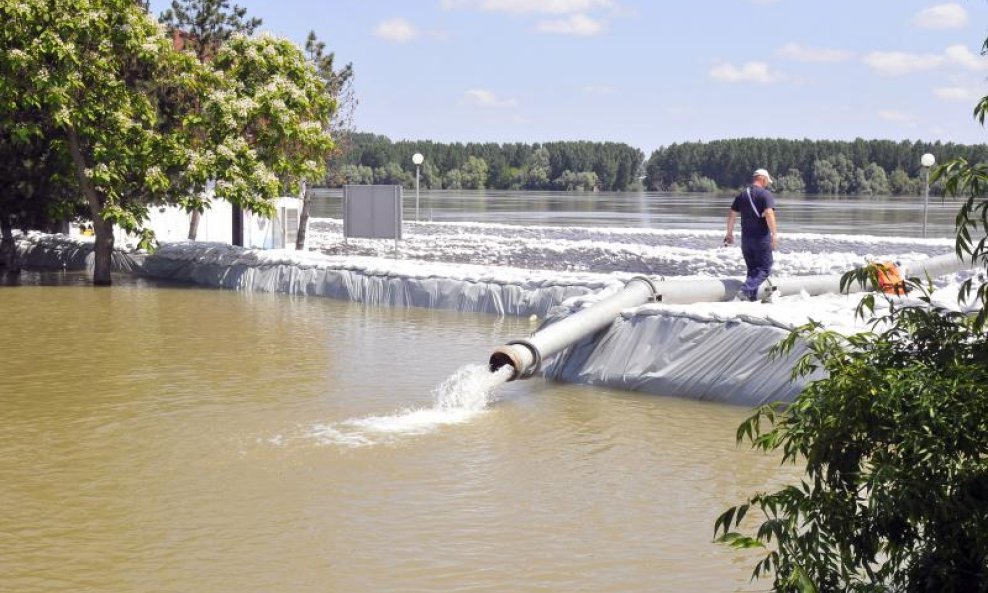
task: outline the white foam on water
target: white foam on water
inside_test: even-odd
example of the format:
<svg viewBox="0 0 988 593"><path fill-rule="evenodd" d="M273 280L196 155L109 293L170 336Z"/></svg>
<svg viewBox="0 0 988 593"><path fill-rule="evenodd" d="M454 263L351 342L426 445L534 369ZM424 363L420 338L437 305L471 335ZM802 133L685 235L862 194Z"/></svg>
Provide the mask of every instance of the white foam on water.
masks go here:
<svg viewBox="0 0 988 593"><path fill-rule="evenodd" d="M467 365L459 369L432 391L433 404L430 408L406 409L391 415L350 419L332 424L319 424L312 427L307 436L315 439L321 444L349 447L359 447L390 443L401 437L428 434L444 426L466 423L485 412L493 400L496 388L507 381L511 373L511 368L503 368L492 374L486 365Z"/></svg>

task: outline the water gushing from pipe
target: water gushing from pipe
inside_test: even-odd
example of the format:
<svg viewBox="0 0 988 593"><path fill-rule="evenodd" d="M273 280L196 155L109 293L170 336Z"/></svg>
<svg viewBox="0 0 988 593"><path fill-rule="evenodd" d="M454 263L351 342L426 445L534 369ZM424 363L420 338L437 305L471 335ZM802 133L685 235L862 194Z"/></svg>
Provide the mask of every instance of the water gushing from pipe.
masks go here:
<svg viewBox="0 0 988 593"><path fill-rule="evenodd" d="M358 447L392 443L403 437L426 434L433 432L443 426L465 423L485 412L494 400L496 389L510 379L512 369L506 368L491 373L486 365L473 364L461 367L432 390L433 404L430 408L405 409L390 415L355 418L329 424L319 424L312 427L308 435L325 444L349 447Z"/></svg>

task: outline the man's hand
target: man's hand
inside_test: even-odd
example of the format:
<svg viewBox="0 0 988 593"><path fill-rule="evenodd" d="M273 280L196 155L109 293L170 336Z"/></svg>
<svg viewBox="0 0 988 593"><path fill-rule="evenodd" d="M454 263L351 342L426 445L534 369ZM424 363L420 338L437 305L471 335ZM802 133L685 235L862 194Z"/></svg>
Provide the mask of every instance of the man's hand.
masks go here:
<svg viewBox="0 0 988 593"><path fill-rule="evenodd" d="M733 245L734 244L734 240L733 235L729 234L727 235L726 235L724 239L723 244L725 246Z"/></svg>

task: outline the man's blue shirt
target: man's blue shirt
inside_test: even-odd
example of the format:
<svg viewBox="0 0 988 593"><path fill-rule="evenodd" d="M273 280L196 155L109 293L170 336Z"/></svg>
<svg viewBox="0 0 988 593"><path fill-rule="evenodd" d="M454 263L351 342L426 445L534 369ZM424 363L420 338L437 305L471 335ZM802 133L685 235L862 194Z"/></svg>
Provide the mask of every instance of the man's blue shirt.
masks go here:
<svg viewBox="0 0 988 593"><path fill-rule="evenodd" d="M730 209L740 213L742 236L742 243L758 243L771 240L771 232L764 217L765 210L769 208L776 209L776 203L774 195L769 190L753 185L746 189L750 190L751 199L749 202L747 190L740 192L735 198ZM752 203L757 212L752 208Z"/></svg>

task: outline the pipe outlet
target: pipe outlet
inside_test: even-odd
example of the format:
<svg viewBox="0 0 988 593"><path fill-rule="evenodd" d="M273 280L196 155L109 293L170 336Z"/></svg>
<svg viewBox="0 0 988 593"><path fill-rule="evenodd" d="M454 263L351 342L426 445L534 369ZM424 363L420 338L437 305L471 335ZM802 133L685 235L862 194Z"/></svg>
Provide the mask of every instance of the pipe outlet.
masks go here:
<svg viewBox="0 0 988 593"><path fill-rule="evenodd" d="M493 373L508 365L512 368L512 374L507 381L531 377L537 370L538 364L541 360L537 350L529 343L523 340L517 340L496 349L492 354L489 360L489 370Z"/></svg>

